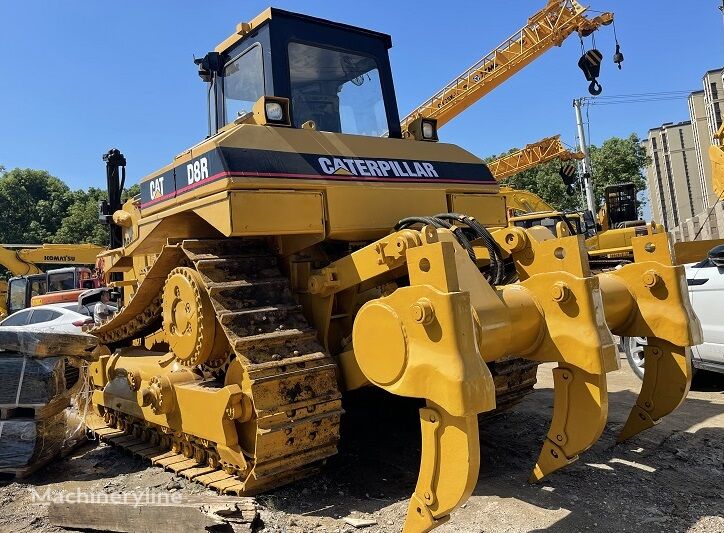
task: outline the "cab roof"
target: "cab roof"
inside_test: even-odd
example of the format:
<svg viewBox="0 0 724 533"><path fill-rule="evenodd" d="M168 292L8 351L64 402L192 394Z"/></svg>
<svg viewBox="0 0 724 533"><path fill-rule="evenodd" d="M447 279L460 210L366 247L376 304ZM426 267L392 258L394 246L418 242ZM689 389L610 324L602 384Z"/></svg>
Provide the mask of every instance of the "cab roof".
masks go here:
<svg viewBox="0 0 724 533"><path fill-rule="evenodd" d="M219 44L215 49L216 52L223 53L227 51L239 42L247 35L268 22L274 18L283 18L316 25L321 25L341 30L379 39L384 41L388 49L392 47L392 37L388 34L374 31L359 27L307 15L271 7L269 7L249 22L241 22L237 24L235 32Z"/></svg>

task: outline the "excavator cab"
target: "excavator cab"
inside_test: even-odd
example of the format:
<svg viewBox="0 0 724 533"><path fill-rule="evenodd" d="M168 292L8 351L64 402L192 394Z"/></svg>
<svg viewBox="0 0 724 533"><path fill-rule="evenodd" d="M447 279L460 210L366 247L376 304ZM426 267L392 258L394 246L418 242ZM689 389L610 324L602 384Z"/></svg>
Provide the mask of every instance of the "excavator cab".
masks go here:
<svg viewBox="0 0 724 533"><path fill-rule="evenodd" d="M390 35L285 11L271 7L249 23L238 24L236 32L203 58L196 60L202 80L209 83L208 92L209 128L212 135L228 124L241 120L252 113L254 104L263 96L285 98L291 103L290 117L283 117L283 111L274 106L275 116L266 116L272 123L288 118L293 127L305 126L322 131L373 136L401 137L400 124L387 50L392 46Z"/></svg>
<svg viewBox="0 0 724 533"><path fill-rule="evenodd" d="M7 300L6 305L8 315L15 313L30 306L32 297L43 295L47 292L47 278L45 273L25 276L13 277L8 282Z"/></svg>
<svg viewBox="0 0 724 533"><path fill-rule="evenodd" d="M641 225L645 224L643 221L639 220L636 202L636 189L634 183L625 183L607 186L604 193L605 203L605 214L602 218L603 225L609 226L605 229L611 229Z"/></svg>
<svg viewBox="0 0 724 533"><path fill-rule="evenodd" d="M81 289L90 289L101 286L101 281L89 267L67 267L66 268L52 269L45 273L26 276L19 276L11 278L8 282L7 300L6 304L8 315L31 306L72 301L76 300Z"/></svg>

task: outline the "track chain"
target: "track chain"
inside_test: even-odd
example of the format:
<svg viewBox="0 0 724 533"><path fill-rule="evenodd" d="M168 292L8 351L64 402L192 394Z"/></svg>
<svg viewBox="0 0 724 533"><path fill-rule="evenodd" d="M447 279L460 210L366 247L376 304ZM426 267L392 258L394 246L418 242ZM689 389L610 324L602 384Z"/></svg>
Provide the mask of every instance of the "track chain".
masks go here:
<svg viewBox="0 0 724 533"><path fill-rule="evenodd" d="M179 264L189 264L200 273L231 349L230 358L240 360L250 385L255 417L239 428L240 442L249 466L244 472L215 461L214 443L206 443L192 435L168 437L164 428L152 426L139 419L107 410L105 423L93 429L100 438L129 449L159 465L225 493L251 494L270 489L306 476L323 460L336 453L342 409L335 361L324 352L295 299L287 278L282 275L275 256L261 242L225 239L216 241L190 240L164 249L129 304L107 322L91 330L107 343L116 343L137 337L160 320L162 306L159 297L166 275ZM144 300L148 304L140 319L137 309ZM220 365L212 361L211 368Z"/></svg>

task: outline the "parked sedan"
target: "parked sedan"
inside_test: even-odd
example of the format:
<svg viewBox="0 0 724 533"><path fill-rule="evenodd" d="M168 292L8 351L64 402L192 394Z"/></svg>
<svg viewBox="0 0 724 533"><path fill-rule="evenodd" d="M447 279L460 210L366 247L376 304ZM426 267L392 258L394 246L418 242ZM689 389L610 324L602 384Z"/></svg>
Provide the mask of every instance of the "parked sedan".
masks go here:
<svg viewBox="0 0 724 533"><path fill-rule="evenodd" d="M704 336L702 344L692 347L692 361L694 368L715 372L724 373L724 244L712 249L705 260L685 266L688 289L692 306L701 323ZM624 349L630 364L635 373L642 379L644 373L645 361L643 348L646 344L646 339L642 338L626 337L622 339Z"/></svg>
<svg viewBox="0 0 724 533"><path fill-rule="evenodd" d="M0 322L0 349L39 357L58 356L77 356L82 357L84 353L90 353L97 344L97 339L93 336L82 332L81 327L92 322L92 317L74 310L74 303L64 305L46 305L28 308L13 314Z"/></svg>

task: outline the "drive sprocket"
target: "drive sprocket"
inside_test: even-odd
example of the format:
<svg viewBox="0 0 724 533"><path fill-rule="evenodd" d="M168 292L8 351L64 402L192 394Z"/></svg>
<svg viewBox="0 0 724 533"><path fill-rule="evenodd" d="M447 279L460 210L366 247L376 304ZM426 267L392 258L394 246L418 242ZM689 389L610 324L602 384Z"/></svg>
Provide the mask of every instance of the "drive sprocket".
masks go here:
<svg viewBox="0 0 724 533"><path fill-rule="evenodd" d="M191 367L206 363L214 353L217 324L214 309L199 273L192 268L178 267L170 272L164 285L162 302L163 312L163 331L170 348L176 356L177 360L184 366Z"/></svg>

